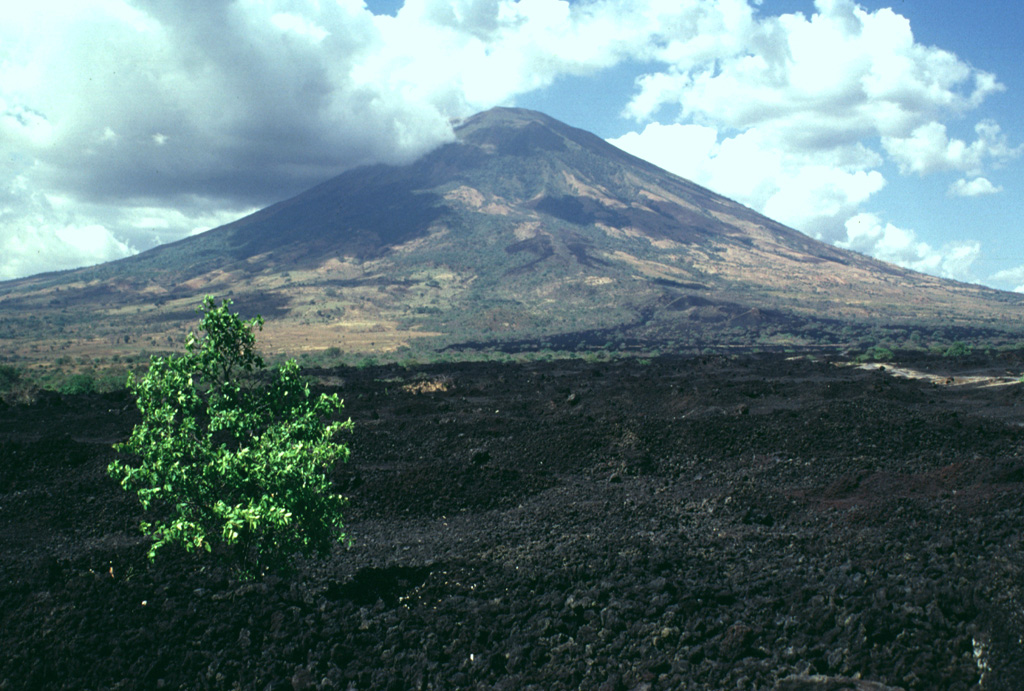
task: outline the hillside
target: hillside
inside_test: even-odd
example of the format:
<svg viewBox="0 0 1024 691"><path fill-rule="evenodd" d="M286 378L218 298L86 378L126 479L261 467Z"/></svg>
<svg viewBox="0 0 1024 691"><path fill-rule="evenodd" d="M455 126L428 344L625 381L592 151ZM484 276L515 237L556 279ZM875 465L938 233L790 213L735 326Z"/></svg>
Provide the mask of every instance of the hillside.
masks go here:
<svg viewBox="0 0 1024 691"><path fill-rule="evenodd" d="M204 293L231 296L245 314L261 313L269 320L264 340L272 352L384 351L411 346L431 350L471 345L512 349L546 344L564 348L639 344L676 350L708 347L794 345L844 345L879 338L918 343L962 337L1016 341L1024 297L915 273L816 241L736 203L627 154L592 135L531 111L495 108L456 125L456 139L407 166L373 166L351 170L308 191L223 227L110 264L0 283L0 346L9 354L38 361L64 352L89 357L175 347L195 317L194 309Z"/></svg>

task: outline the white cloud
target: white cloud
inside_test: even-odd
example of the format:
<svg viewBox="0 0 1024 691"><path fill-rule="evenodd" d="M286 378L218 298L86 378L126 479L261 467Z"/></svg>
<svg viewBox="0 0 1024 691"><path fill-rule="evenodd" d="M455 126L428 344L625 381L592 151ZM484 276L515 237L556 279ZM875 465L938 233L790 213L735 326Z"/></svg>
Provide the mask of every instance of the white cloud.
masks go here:
<svg viewBox="0 0 1024 691"><path fill-rule="evenodd" d="M100 224L85 222L63 208L64 200L57 198L51 200L38 193L31 193L23 187L23 179L18 179L0 197L0 267L0 279L8 279L45 271L64 269L122 258L134 254L134 249L111 233L109 229Z"/></svg>
<svg viewBox="0 0 1024 691"><path fill-rule="evenodd" d="M73 268L123 258L134 253L131 248L120 241L102 226L64 226L43 225L34 227L22 227L13 232L5 232L0 239L0 281L42 272Z"/></svg>
<svg viewBox="0 0 1024 691"><path fill-rule="evenodd" d="M945 125L938 122L930 122L917 128L907 137L883 137L882 145L904 173L926 174L946 170L959 170L971 175L978 175L988 159L1001 163L1019 155L1022 149L1010 147L998 124L989 119L976 124L977 139L969 145L963 140L948 137Z"/></svg>
<svg viewBox="0 0 1024 691"><path fill-rule="evenodd" d="M361 4L257 2L187 4L141 1L132 5L116 0L88 0L73 3L42 0L7 11L0 29L0 190L13 188L15 180L32 194L8 195L4 201L0 241L3 251L1 277L103 261L152 245L155 239L175 240L205 225L203 218L262 206L315 184L351 166L372 161L405 162L449 137L448 114L437 108L357 83L350 73L382 39L374 18ZM47 195L74 200L75 216L38 201ZM136 209L168 222L146 230L131 222Z"/></svg>
<svg viewBox="0 0 1024 691"><path fill-rule="evenodd" d="M283 31L310 41L316 44L321 43L330 33L325 29L307 18L300 15L282 12L271 15L270 20L275 26Z"/></svg>
<svg viewBox="0 0 1024 691"><path fill-rule="evenodd" d="M995 121L983 120L976 125L973 143L950 137L944 123L977 108L987 97L1006 88L990 73L975 69L950 52L915 42L908 20L889 8L871 12L848 0L816 0L813 15L756 16L735 34L742 41L714 43L717 50L702 56L679 51L677 59L659 56L666 65L639 78L635 95L623 112L645 126L611 143L750 206L809 235L915 269L950 277L967 278L980 249L976 242L935 249L909 232L861 212L865 204L887 183L881 170L887 159L895 162L902 174L956 170L969 176L949 186L950 195L990 194L1000 190L981 174L985 167L1004 163L1019 154ZM649 120L673 112L677 122L664 126Z"/></svg>
<svg viewBox="0 0 1024 691"><path fill-rule="evenodd" d="M1000 284L1004 284L1008 286L1013 286L1011 289L1015 292L1024 293L1024 264L1013 268L1000 271L989 277L990 281Z"/></svg>
<svg viewBox="0 0 1024 691"><path fill-rule="evenodd" d="M951 184L947 192L949 196L971 197L994 194L1004 191L1001 186L996 186L985 177L979 177L969 181L962 178Z"/></svg>
<svg viewBox="0 0 1024 691"><path fill-rule="evenodd" d="M904 267L942 277L968 281L973 280L972 267L982 252L977 242L961 243L937 249L918 239L915 231L900 228L890 223L883 223L876 215L869 213L858 213L845 223L846 239L835 243L840 247L855 250Z"/></svg>
<svg viewBox="0 0 1024 691"><path fill-rule="evenodd" d="M779 185L780 189L768 201L764 207L766 215L803 230L813 236L831 241L835 239L833 231L836 220L847 216L886 184L884 178L878 171L849 171L826 165L805 165L786 177Z"/></svg>
<svg viewBox="0 0 1024 691"><path fill-rule="evenodd" d="M16 176L0 194L0 281L42 272L69 269L123 258L166 240L175 240L192 232L226 224L257 209L253 207L229 210L217 209L218 202L207 201L214 208L204 211L199 207L184 210L157 206L112 207L104 205L84 204L70 196L31 190L26 176Z"/></svg>
<svg viewBox="0 0 1024 691"><path fill-rule="evenodd" d="M609 140L615 146L673 173L697 182L710 180L712 163L719 150L717 129L691 124L674 124L664 125L656 122L647 125L642 132L631 132L618 138Z"/></svg>
<svg viewBox="0 0 1024 691"><path fill-rule="evenodd" d="M774 219L820 238L835 241L845 238L843 223L864 202L886 184L881 172L866 169L870 164L879 161L877 155L861 146L838 148L827 155L815 156L800 152L788 152L778 147L757 128L720 141L717 129L696 125L661 125L653 123L639 133L634 132L610 141L614 145L722 194L759 210Z"/></svg>
<svg viewBox="0 0 1024 691"><path fill-rule="evenodd" d="M652 115L658 107L673 106L679 110L681 117L741 130L768 125L779 141L790 147L821 148L822 144L852 142L867 136L904 136L915 127L945 113L966 111L979 104L986 96L1003 88L992 75L974 70L949 52L915 43L908 21L888 8L869 13L851 2L818 1L815 15L791 14L761 19L746 30L746 40L715 56L714 61L695 59L690 55L640 79L638 93L626 111L641 120Z"/></svg>

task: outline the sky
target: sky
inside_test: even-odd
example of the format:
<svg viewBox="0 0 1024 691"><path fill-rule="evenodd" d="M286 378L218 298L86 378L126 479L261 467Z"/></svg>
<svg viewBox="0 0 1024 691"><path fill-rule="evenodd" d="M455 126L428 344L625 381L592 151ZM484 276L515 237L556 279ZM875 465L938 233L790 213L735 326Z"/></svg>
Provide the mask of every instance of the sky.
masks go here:
<svg viewBox="0 0 1024 691"><path fill-rule="evenodd" d="M1024 293L1024 107L1024 70L1020 62L1024 6L1019 0L862 0L576 0L203 0L37 0L4 4L0 26L0 280L109 261L213 228L291 196L355 166L371 163L404 164L452 139L451 121L499 105L538 109L823 241L934 275Z"/></svg>

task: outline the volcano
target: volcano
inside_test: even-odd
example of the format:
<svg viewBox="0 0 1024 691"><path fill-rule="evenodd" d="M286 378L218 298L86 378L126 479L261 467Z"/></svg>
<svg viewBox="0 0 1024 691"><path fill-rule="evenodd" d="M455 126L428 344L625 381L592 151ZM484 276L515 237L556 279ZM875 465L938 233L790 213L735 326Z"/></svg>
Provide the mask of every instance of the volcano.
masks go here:
<svg viewBox="0 0 1024 691"><path fill-rule="evenodd" d="M325 350L384 351L419 344L433 350L464 347L595 347L644 343L666 348L772 345L841 345L855 338L923 339L1003 335L1011 340L1024 297L924 275L825 244L620 150L592 134L531 111L499 107L454 124L454 140L406 166L377 165L352 169L314 188L227 225L114 263L0 284L0 317L9 336L3 344L10 353L46 352L56 339L83 352L173 345L196 319L194 309L204 294L232 297L242 312L263 314L269 321L264 341L270 350L296 352Z"/></svg>

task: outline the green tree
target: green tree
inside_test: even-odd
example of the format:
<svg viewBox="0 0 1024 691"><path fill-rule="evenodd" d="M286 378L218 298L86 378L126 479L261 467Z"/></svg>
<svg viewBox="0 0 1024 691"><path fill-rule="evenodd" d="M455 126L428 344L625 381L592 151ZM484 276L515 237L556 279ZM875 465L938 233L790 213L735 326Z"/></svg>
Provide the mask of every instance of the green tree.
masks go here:
<svg viewBox="0 0 1024 691"><path fill-rule="evenodd" d="M893 351L887 347L882 345L876 345L867 349L866 352L856 357L856 361L861 363L871 361L877 362L884 361L891 361L894 357Z"/></svg>
<svg viewBox="0 0 1024 691"><path fill-rule="evenodd" d="M15 366L4 364L0 364L0 391L5 391L14 387L15 384L18 383L21 378L21 373Z"/></svg>
<svg viewBox="0 0 1024 691"><path fill-rule="evenodd" d="M59 392L66 395L92 394L96 392L96 383L95 379L91 374L85 373L77 373L70 376L59 388Z"/></svg>
<svg viewBox="0 0 1024 691"><path fill-rule="evenodd" d="M972 347L963 341L956 341L944 351L944 356L948 358L960 358L968 356L972 353Z"/></svg>
<svg viewBox="0 0 1024 691"><path fill-rule="evenodd" d="M231 301L225 299L219 307L210 295L203 301L202 335L188 334L184 355L152 358L148 372L140 379L129 374L128 382L142 417L126 443L114 445L117 451L138 457L138 465L115 459L107 470L128 491L136 491L143 509L155 517L140 524L143 532L153 538L150 560L162 546L177 543L189 551L206 550L221 557L249 578L272 568L288 568L295 553L323 553L344 537L341 511L346 499L331 492L328 470L349 456L348 448L334 439L342 430L352 430L352 420L338 421L334 416L343 406L336 394L312 396L293 359L264 377L265 363L255 348L255 332L264 325L261 317L246 321L230 311Z"/></svg>

